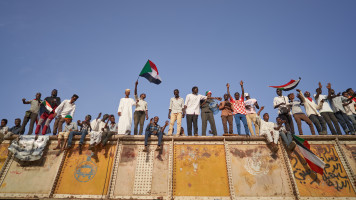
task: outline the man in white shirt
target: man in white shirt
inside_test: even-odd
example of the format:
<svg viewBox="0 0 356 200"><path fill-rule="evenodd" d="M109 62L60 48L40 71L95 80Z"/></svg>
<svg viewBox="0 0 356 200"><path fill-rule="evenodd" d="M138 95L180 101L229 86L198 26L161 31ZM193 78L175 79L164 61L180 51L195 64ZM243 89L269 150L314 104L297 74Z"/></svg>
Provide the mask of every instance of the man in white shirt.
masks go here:
<svg viewBox="0 0 356 200"><path fill-rule="evenodd" d="M137 89L138 81L136 81L135 85L135 89L134 93L135 101L137 102L134 114L134 135L137 135L138 133L138 124L140 124L140 128L139 133L141 136L143 132L145 117L147 121L148 119L148 115L147 102L145 101L146 95L145 93L140 94L140 98L138 98L137 93Z"/></svg>
<svg viewBox="0 0 356 200"><path fill-rule="evenodd" d="M324 102L323 100L317 105L310 96L310 94L307 90L304 94L298 89L295 90L298 92L299 92L299 96L305 108L306 113L309 118L314 124L320 136L321 135L327 135L327 128L325 120L323 118L318 111L318 110L322 108Z"/></svg>
<svg viewBox="0 0 356 200"><path fill-rule="evenodd" d="M101 144L102 134L107 131L107 124L109 121L109 115L105 113L102 119L100 119L101 115L101 113L99 113L98 117L95 119L90 123L90 127L92 128L91 132L89 133L90 139L89 145L89 149L92 150L92 157L97 158L97 152L99 144ZM108 119L108 120L106 123L105 121Z"/></svg>
<svg viewBox="0 0 356 200"><path fill-rule="evenodd" d="M210 99L219 99L217 100L221 101L221 98L219 97L209 97L198 94L198 87L194 86L192 89L192 93L187 95L185 101L185 107L184 107L186 115L187 115L187 123L188 135L191 136L192 136L192 123L194 127L194 136L198 136L198 117L200 114L200 102L201 100Z"/></svg>
<svg viewBox="0 0 356 200"><path fill-rule="evenodd" d="M343 102L343 104L344 108L346 112L346 113L352 122L355 130L356 128L356 119L355 102L351 99L349 99L350 97L348 93L349 92L343 92L342 95L346 98L348 99Z"/></svg>
<svg viewBox="0 0 356 200"><path fill-rule="evenodd" d="M173 127L176 120L177 122L177 132L176 136L180 136L181 130L181 122L185 115L184 108L184 99L179 96L179 91L180 90L176 89L174 91L174 97L171 98L170 101L168 117L169 120L170 118L170 123L168 132L168 136L171 136L173 133Z"/></svg>
<svg viewBox="0 0 356 200"><path fill-rule="evenodd" d="M321 101L324 100L323 106L322 107L319 111L321 115L324 119L328 125L330 130L333 135L342 135L341 130L339 126L338 121L334 113L329 104L330 103L329 100L326 95L322 95L322 86L320 82L319 81L319 86L316 90L316 94L314 96L315 100L317 104L320 104Z"/></svg>
<svg viewBox="0 0 356 200"><path fill-rule="evenodd" d="M330 99L332 108L335 115L343 129L346 135L347 134L355 134L355 130L350 119L349 118L346 114L346 112L343 105L343 101L345 101L348 99L342 96L336 95L334 90L332 88L331 90L331 85L329 82L327 86L326 86L328 90L328 99Z"/></svg>
<svg viewBox="0 0 356 200"><path fill-rule="evenodd" d="M102 134L102 146L104 147L107 143L108 141L112 136L113 135L117 134L117 126L114 115L110 115L109 119L111 123L110 125L106 124L104 131Z"/></svg>
<svg viewBox="0 0 356 200"><path fill-rule="evenodd" d="M277 88L276 92L278 96L274 98L273 105L274 103L274 109L278 108L278 117L279 117L284 121L286 130L291 132L292 134L296 133L294 131L294 126L292 118L290 112L289 99L285 96L282 95L282 90L278 89Z"/></svg>
<svg viewBox="0 0 356 200"><path fill-rule="evenodd" d="M273 152L277 152L279 148L278 148L279 132L275 130L274 131L275 123L271 122L269 122L269 114L264 112L263 119L261 119L260 115L261 111L265 108L264 107L263 105L260 110L259 110L257 114L256 121L258 123L260 130L260 136L264 136L271 147L271 149Z"/></svg>
<svg viewBox="0 0 356 200"><path fill-rule="evenodd" d="M259 109L259 106L257 100L255 99L250 98L250 96L248 93L244 93L246 100L247 101L244 101L246 109L247 114L246 117L249 130L252 135L255 135L254 130L253 132L252 122L255 126L256 136L259 136L259 126L257 122L256 108Z"/></svg>
<svg viewBox="0 0 356 200"><path fill-rule="evenodd" d="M54 117L58 116L57 117L55 121L53 131L53 135L56 135L57 131L57 127L58 128L58 132L62 132L62 128L64 121L65 123L64 117L67 115L74 117L74 115L76 107L75 103L76 101L79 97L78 95L74 94L71 98L70 100L64 100L55 110L55 112Z"/></svg>

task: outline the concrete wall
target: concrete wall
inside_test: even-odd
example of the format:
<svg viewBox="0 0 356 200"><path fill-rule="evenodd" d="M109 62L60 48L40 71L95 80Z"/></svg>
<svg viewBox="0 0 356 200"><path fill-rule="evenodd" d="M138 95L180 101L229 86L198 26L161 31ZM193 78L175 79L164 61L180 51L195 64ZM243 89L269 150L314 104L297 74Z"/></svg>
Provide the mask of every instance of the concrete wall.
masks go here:
<svg viewBox="0 0 356 200"><path fill-rule="evenodd" d="M282 144L278 145L280 149L276 154L272 154L262 137L255 137L247 138L242 136L230 137L184 137L176 138L168 137L164 138L162 151L155 151L157 142L156 137L151 141L148 152L143 152L143 136L130 136L128 137L116 137L104 148L100 149L97 158L93 158L87 144L83 147L83 154L79 154L77 141L73 148L56 157L57 150L52 150L57 144L55 138L50 140L50 144L41 160L34 162L19 162L9 155L7 149L9 141L0 144L0 198L4 199L15 198L25 199L36 198L72 199L76 198L97 199L103 198L120 199L356 199L355 187L356 161L356 136L303 136L311 145L311 150L327 164L323 175L313 173L303 161L298 149L294 152L287 152Z"/></svg>

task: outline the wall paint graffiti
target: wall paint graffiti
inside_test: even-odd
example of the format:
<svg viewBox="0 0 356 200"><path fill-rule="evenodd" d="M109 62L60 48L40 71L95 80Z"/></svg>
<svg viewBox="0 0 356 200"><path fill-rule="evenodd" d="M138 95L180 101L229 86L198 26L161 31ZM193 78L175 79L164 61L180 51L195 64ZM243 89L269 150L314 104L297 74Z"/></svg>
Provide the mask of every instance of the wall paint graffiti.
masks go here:
<svg viewBox="0 0 356 200"><path fill-rule="evenodd" d="M1 170L7 158L8 154L8 150L9 144L3 143L0 146L0 170Z"/></svg>
<svg viewBox="0 0 356 200"><path fill-rule="evenodd" d="M272 154L270 149L265 145L256 144L236 145L229 145L232 170L232 174L234 185L235 195L239 197L283 197L285 198L293 196L292 190L289 186L290 182L288 175L284 167L283 157L279 151L276 155Z"/></svg>
<svg viewBox="0 0 356 200"><path fill-rule="evenodd" d="M97 153L97 157L91 157L92 152L88 148L89 145L84 145L82 155L79 154L78 145L75 145L66 155L62 171L61 172L57 187L56 186L55 194L62 194L85 195L104 195L107 193L114 157L115 149L115 145L107 145Z"/></svg>
<svg viewBox="0 0 356 200"><path fill-rule="evenodd" d="M324 175L322 176L311 171L307 164L305 162L298 149L296 149L296 152L290 155L290 159L293 170L294 176L301 196L306 197L356 197L356 194L347 175L345 170L335 149L334 145L330 144L312 144L310 149L326 163L324 170Z"/></svg>
<svg viewBox="0 0 356 200"><path fill-rule="evenodd" d="M341 147L342 149L345 154L346 158L348 161L352 170L353 170L354 175L355 173L355 179L356 177L356 145L354 144L341 144Z"/></svg>

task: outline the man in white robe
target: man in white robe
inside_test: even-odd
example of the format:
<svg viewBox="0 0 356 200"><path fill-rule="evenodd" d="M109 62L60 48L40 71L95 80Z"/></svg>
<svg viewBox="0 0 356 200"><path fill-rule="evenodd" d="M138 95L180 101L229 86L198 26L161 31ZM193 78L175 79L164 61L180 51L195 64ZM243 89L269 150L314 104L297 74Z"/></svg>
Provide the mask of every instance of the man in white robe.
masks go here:
<svg viewBox="0 0 356 200"><path fill-rule="evenodd" d="M90 123L92 130L89 134L90 136L90 148L92 148L96 145L100 144L102 136L103 130L104 129L106 124L105 122L109 117L109 115L107 114L104 115L102 119L100 119L101 115L101 113L99 113L99 116Z"/></svg>
<svg viewBox="0 0 356 200"><path fill-rule="evenodd" d="M121 134L130 135L131 131L132 119L132 106L136 106L136 102L131 98L129 98L130 92L129 88L128 90L127 88L125 91L125 98L121 98L118 110L119 121L118 124L118 134Z"/></svg>
<svg viewBox="0 0 356 200"><path fill-rule="evenodd" d="M269 116L267 112L263 115L263 119L261 119L260 115L261 111L265 108L264 107L263 105L259 111L258 110L257 117L257 123L259 124L260 130L260 136L264 136L265 137L273 152L277 152L278 150L278 145L279 135L279 131L274 130L275 124L275 123L267 121L269 120Z"/></svg>

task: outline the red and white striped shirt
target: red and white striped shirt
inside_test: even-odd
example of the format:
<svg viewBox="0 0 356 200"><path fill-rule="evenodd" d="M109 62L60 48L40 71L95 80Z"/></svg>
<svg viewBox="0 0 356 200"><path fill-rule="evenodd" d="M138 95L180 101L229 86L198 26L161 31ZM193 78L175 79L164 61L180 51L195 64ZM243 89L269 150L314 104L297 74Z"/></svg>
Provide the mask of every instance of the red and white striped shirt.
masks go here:
<svg viewBox="0 0 356 200"><path fill-rule="evenodd" d="M244 97L242 95L240 100L235 100L231 97L230 96L230 101L233 105L234 109L233 113L234 115L237 114L241 114L245 115L247 114L244 101Z"/></svg>

